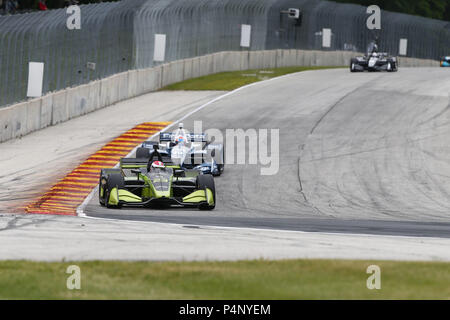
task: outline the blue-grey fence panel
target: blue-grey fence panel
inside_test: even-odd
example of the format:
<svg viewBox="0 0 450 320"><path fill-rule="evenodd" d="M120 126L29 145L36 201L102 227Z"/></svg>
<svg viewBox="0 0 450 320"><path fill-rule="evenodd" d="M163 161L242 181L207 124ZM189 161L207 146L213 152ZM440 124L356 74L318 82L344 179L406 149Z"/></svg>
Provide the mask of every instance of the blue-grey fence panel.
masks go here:
<svg viewBox="0 0 450 320"><path fill-rule="evenodd" d="M130 1L85 5L80 5L82 21L81 30L69 30L65 24L69 16L65 9L53 10L0 17L0 105L5 105L26 99L26 94L29 62L45 62L43 86L44 93L82 84L97 79L134 68L133 53L133 30L134 14L130 7ZM87 67L87 62L95 62L96 66L95 71Z"/></svg>

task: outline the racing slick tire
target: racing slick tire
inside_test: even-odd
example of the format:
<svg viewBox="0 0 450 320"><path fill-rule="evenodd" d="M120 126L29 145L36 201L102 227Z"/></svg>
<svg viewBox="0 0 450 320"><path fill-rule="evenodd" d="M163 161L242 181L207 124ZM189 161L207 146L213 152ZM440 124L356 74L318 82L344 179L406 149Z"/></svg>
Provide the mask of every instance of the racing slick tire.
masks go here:
<svg viewBox="0 0 450 320"><path fill-rule="evenodd" d="M390 62L388 62L387 67L387 72L392 72L393 70L392 63Z"/></svg>
<svg viewBox="0 0 450 320"><path fill-rule="evenodd" d="M150 157L150 149L148 148L142 147L138 147L136 151L136 158L144 158L149 159Z"/></svg>
<svg viewBox="0 0 450 320"><path fill-rule="evenodd" d="M107 182L107 176L113 173L119 173L120 175L120 169L101 169L99 181L99 188L98 192L99 198L99 202L101 206L105 206L106 204L106 200Z"/></svg>
<svg viewBox="0 0 450 320"><path fill-rule="evenodd" d="M110 205L109 202L110 194L112 189L115 188L123 188L125 184L124 183L124 179L121 173L113 173L108 175L106 183L105 200L105 204L107 208L121 208L121 204L115 205Z"/></svg>
<svg viewBox="0 0 450 320"><path fill-rule="evenodd" d="M222 164L218 164L216 160L216 163L218 171L218 173L212 175L215 176L219 176L223 173L224 169L224 156L222 152L222 158L221 160Z"/></svg>
<svg viewBox="0 0 450 320"><path fill-rule="evenodd" d="M388 66L387 71L390 72L397 72L398 70L397 63L395 61L389 60L388 62Z"/></svg>
<svg viewBox="0 0 450 320"><path fill-rule="evenodd" d="M206 188L208 188L212 191L214 203L213 205L205 204L199 206L200 211L201 210L212 210L215 208L216 200L215 185L213 176L209 174L201 174L197 176L197 187L200 189L206 190Z"/></svg>
<svg viewBox="0 0 450 320"><path fill-rule="evenodd" d="M99 202L101 206L105 206L106 202L105 203L106 187L106 178L104 177L103 170L101 170L101 172L99 180L99 188L98 192L99 196ZM102 182L103 180L103 184Z"/></svg>
<svg viewBox="0 0 450 320"><path fill-rule="evenodd" d="M356 62L353 58L350 63L350 72L356 72L356 67L355 69Z"/></svg>
<svg viewBox="0 0 450 320"><path fill-rule="evenodd" d="M397 72L398 71L398 67L397 63L394 63L392 72Z"/></svg>
<svg viewBox="0 0 450 320"><path fill-rule="evenodd" d="M218 173L219 177L224 171L225 163L224 159L225 161L225 154L224 156L225 151L223 148L222 153L222 164L217 164L217 166L219 170L219 175Z"/></svg>
<svg viewBox="0 0 450 320"><path fill-rule="evenodd" d="M224 170L224 164L218 164L217 167L219 171L220 172L216 175L220 176L223 172Z"/></svg>

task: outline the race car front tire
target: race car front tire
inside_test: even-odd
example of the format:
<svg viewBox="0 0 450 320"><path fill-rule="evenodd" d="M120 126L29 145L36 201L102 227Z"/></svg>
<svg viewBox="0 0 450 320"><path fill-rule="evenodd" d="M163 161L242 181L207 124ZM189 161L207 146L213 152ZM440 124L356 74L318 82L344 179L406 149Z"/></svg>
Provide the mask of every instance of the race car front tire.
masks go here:
<svg viewBox="0 0 450 320"><path fill-rule="evenodd" d="M98 192L99 196L99 202L101 206L105 206L106 204L106 199L107 183L107 179L108 175L110 175L114 173L116 173L120 174L121 170L119 169L101 169L99 181L99 188Z"/></svg>
<svg viewBox="0 0 450 320"><path fill-rule="evenodd" d="M214 204L213 205L205 204L200 205L199 208L201 210L212 210L215 208L216 200L215 185L213 176L209 174L201 174L197 176L197 185L198 189L202 190L206 190L206 188L210 189L213 195Z"/></svg>
<svg viewBox="0 0 450 320"><path fill-rule="evenodd" d="M109 208L120 208L122 204L113 205L109 204L110 197L111 193L111 191L115 188L119 189L124 187L124 179L121 173L113 173L108 175L106 184L105 203L106 207Z"/></svg>
<svg viewBox="0 0 450 320"><path fill-rule="evenodd" d="M223 148L222 153L222 163L217 165L219 172L219 176L224 172L225 162L225 151Z"/></svg>
<svg viewBox="0 0 450 320"><path fill-rule="evenodd" d="M389 60L388 65L387 71L390 72L397 72L398 70L396 62L392 61L390 61Z"/></svg>
<svg viewBox="0 0 450 320"><path fill-rule="evenodd" d="M394 63L393 66L393 72L397 72L398 71L398 67L397 63Z"/></svg>
<svg viewBox="0 0 450 320"><path fill-rule="evenodd" d="M352 72L356 72L355 64L356 62L352 59L350 63L350 71Z"/></svg>
<svg viewBox="0 0 450 320"><path fill-rule="evenodd" d="M106 178L105 178L102 173L100 176L99 185L99 191L98 189L99 197L99 202L101 206L105 206L106 202L105 200L106 190ZM103 179L103 184L102 182Z"/></svg>

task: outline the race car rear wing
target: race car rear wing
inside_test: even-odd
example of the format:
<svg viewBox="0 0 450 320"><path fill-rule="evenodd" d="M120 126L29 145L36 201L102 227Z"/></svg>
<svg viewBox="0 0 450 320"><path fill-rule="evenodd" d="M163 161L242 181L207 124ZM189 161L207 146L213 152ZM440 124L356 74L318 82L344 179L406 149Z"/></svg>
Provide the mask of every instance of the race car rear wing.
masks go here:
<svg viewBox="0 0 450 320"><path fill-rule="evenodd" d="M205 133L201 133L199 134L188 134L189 139L193 142L207 142L207 136ZM175 135L172 133L168 133L164 132L160 134L160 142L163 142L172 141L172 137Z"/></svg>
<svg viewBox="0 0 450 320"><path fill-rule="evenodd" d="M132 169L143 168L147 167L149 160L149 158L122 158L120 161L120 167L123 168ZM174 164L172 160L171 161L171 157L165 154L161 154L161 159L165 166L173 166ZM153 159L155 162L159 159L156 155Z"/></svg>
<svg viewBox="0 0 450 320"><path fill-rule="evenodd" d="M132 169L144 167L147 167L148 161L148 159L142 158L122 158L120 161L120 167L123 168Z"/></svg>

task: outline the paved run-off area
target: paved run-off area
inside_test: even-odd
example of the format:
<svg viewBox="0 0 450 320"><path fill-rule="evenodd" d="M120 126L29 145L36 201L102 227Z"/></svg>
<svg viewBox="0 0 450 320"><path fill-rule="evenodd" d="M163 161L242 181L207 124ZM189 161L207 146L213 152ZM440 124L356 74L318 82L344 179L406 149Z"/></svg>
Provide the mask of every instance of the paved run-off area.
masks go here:
<svg viewBox="0 0 450 320"><path fill-rule="evenodd" d="M224 93L222 92L209 92L158 92L131 99L69 121L33 133L18 139L8 141L0 144L0 213L6 213L15 212L17 207L26 206L30 200L40 196L89 157L112 140L136 126L145 122L164 122L168 119L177 118L201 104L206 102Z"/></svg>
<svg viewBox="0 0 450 320"><path fill-rule="evenodd" d="M44 261L121 260L164 260L169 261L220 260L318 258L360 259L367 260L385 260L450 261L450 239L391 236L384 236L269 230L247 229L169 224L146 222L122 221L114 221L66 216L32 215L19 216L3 215L0 219L0 260L13 260L26 259Z"/></svg>
<svg viewBox="0 0 450 320"><path fill-rule="evenodd" d="M147 122L138 125L112 140L95 153L88 158L65 177L57 183L49 190L35 201L27 206L25 209L27 213L50 214L69 215L76 215L77 210L80 206L91 193L94 188L99 184L100 174L100 170L114 168L121 158L125 157L135 148L140 144L169 125L171 122Z"/></svg>
<svg viewBox="0 0 450 320"><path fill-rule="evenodd" d="M39 260L88 259L174 260L280 258L344 258L365 259L450 260L447 180L449 176L447 132L448 89L450 85L450 74L440 69L402 69L398 74L351 74L346 70L332 70L300 73L258 84L242 90L212 104L184 121L187 127L195 120L203 120L203 128L280 128L280 172L273 176L260 176L258 166L227 166L225 174L217 179L218 207L208 215L195 211L141 211L137 210L101 211L94 200L86 209L86 214L95 216L178 223L168 224L134 221L112 221L79 217L25 216L4 215L0 220L1 259L31 258ZM221 93L175 93L159 92L125 102L104 110L103 117L92 114L69 122L91 130L91 134L82 138L84 145L59 155L60 164L73 166L80 149L89 156L102 142L95 130L104 121L110 124L101 129L114 128L116 136L132 127L124 124L124 114L142 121L172 121ZM56 167L31 165L39 156L38 146L30 146L30 157L12 141L7 146L20 151L21 155L11 156L9 166L2 160L2 166L9 168L2 178L9 190L1 191L1 198L10 200L20 189L15 176L26 186L21 189L30 192L30 181L41 187L55 176ZM138 106L140 99L165 104L167 113L147 114L143 120L138 110L129 112L130 106ZM281 231L276 229L292 230L286 225L301 225L292 229L317 232ZM427 225L426 237L394 236L390 235L422 235ZM180 101L172 100L174 96L182 97L184 107L179 109ZM46 129L22 139L23 141L44 133ZM60 131L62 137L71 137L71 131ZM412 232L404 232L408 223L413 223ZM261 227L269 230L246 229L240 227ZM366 225L359 229L360 221L367 221ZM190 94L198 96L189 103ZM16 164L15 172L10 169L15 160ZM88 117L97 117L91 123ZM26 178L28 169L32 178ZM395 230L386 232L392 225ZM26 191L19 196L27 197ZM326 218L325 228L321 223ZM58 130L57 126L47 130Z"/></svg>

